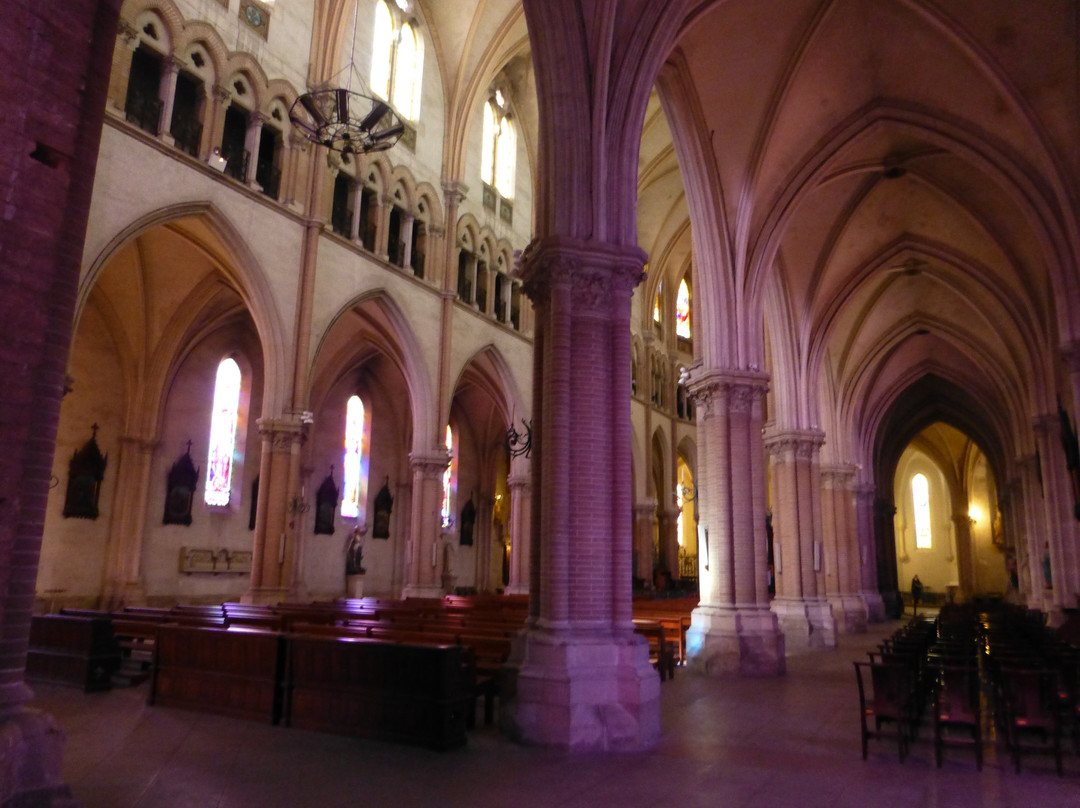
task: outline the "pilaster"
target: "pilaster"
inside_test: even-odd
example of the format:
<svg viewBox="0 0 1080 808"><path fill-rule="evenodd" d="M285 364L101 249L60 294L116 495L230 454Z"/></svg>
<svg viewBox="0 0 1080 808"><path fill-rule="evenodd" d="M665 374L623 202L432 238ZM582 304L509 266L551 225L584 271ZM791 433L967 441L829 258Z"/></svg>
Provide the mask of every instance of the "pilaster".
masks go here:
<svg viewBox="0 0 1080 808"><path fill-rule="evenodd" d="M171 133L171 122L173 114L177 81L177 77L184 64L182 60L174 56L168 56L163 61L159 90L159 96L162 106L157 135L170 146L174 145L174 139Z"/></svg>
<svg viewBox="0 0 1080 808"><path fill-rule="evenodd" d="M531 479L527 471L513 471L507 480L510 492L510 579L506 589L506 594L527 594L529 590L530 522Z"/></svg>
<svg viewBox="0 0 1080 808"><path fill-rule="evenodd" d="M127 605L145 604L145 590L142 580L141 558L152 464L158 443L156 438L146 438L130 435L120 437L120 455L117 474L115 514L110 529L106 558L102 607L112 609Z"/></svg>
<svg viewBox="0 0 1080 808"><path fill-rule="evenodd" d="M826 436L819 430L775 430L766 437L765 444L772 456L773 496L774 559L779 555L776 596L771 605L786 639L787 648L834 647L837 643L837 627L832 608L819 589L819 576L823 567L823 546L821 538L821 508L819 452Z"/></svg>
<svg viewBox="0 0 1080 808"><path fill-rule="evenodd" d="M122 115L126 104L133 55L139 44L138 30L128 23L121 21L118 26L110 76L110 83L108 93L107 108L115 114Z"/></svg>
<svg viewBox="0 0 1080 808"><path fill-rule="evenodd" d="M821 468L823 518L823 531L825 546L826 595L837 622L837 630L841 633L863 633L867 630L868 610L860 592L859 559L855 524L857 516L853 490L856 470L854 465L841 464Z"/></svg>
<svg viewBox="0 0 1080 808"><path fill-rule="evenodd" d="M887 619L885 605L878 587L877 564L877 554L873 526L873 515L875 492L874 485L867 483L862 483L855 486L856 518L861 592L863 600L866 605L869 620L873 622L881 622Z"/></svg>

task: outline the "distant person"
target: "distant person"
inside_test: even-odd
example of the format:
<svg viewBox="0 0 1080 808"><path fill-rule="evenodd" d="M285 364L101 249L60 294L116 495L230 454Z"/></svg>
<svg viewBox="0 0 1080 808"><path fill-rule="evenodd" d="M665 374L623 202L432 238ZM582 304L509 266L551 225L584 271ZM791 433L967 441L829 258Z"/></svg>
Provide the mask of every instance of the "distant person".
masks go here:
<svg viewBox="0 0 1080 808"><path fill-rule="evenodd" d="M917 616L918 605L923 593L924 587L917 573L913 578L911 584L911 593L913 605L913 614Z"/></svg>

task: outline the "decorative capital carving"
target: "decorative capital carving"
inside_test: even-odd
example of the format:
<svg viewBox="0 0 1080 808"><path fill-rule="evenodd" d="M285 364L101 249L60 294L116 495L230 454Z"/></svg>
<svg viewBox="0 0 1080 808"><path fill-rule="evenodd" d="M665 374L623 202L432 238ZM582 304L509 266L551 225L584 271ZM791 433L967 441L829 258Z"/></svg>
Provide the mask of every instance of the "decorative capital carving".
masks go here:
<svg viewBox="0 0 1080 808"><path fill-rule="evenodd" d="M749 414L759 405L768 388L768 374L756 371L745 371L714 369L707 370L698 364L686 370L685 381L688 393L698 408L699 416L704 419L722 412L737 414Z"/></svg>
<svg viewBox="0 0 1080 808"><path fill-rule="evenodd" d="M130 23L125 20L119 20L117 31L117 41L133 52L139 46L139 31Z"/></svg>
<svg viewBox="0 0 1080 808"><path fill-rule="evenodd" d="M511 490L518 489L519 493L527 492L531 487L531 475L526 472L514 472L509 475L507 479L508 486Z"/></svg>
<svg viewBox="0 0 1080 808"><path fill-rule="evenodd" d="M447 207L458 204L467 197L468 191L468 186L458 180L453 180L443 179L442 185L444 196L444 202Z"/></svg>
<svg viewBox="0 0 1080 808"><path fill-rule="evenodd" d="M212 87L211 94L213 99L223 106L231 103L232 97L232 93L230 89L221 85L215 85Z"/></svg>
<svg viewBox="0 0 1080 808"><path fill-rule="evenodd" d="M436 479L442 476L450 462L450 454L444 451L429 453L409 453L410 469L414 474L418 473L423 477L429 479Z"/></svg>
<svg viewBox="0 0 1080 808"><path fill-rule="evenodd" d="M261 112L255 111L251 111L248 115L248 127L252 128L257 126L261 126L270 120L269 116Z"/></svg>
<svg viewBox="0 0 1080 808"><path fill-rule="evenodd" d="M287 453L298 451L306 436L306 425L298 418L294 419L287 418L260 418L257 423L260 435L270 442L271 451L275 453Z"/></svg>
<svg viewBox="0 0 1080 808"><path fill-rule="evenodd" d="M642 278L645 253L638 248L582 241L555 236L531 242L520 256L516 276L522 280L523 289L538 308L549 305L553 289L568 288L575 313L603 313L609 311L611 304L626 302Z"/></svg>
<svg viewBox="0 0 1080 808"><path fill-rule="evenodd" d="M163 72L168 73L177 73L183 68L187 66L187 62L174 54L165 57L162 61Z"/></svg>
<svg viewBox="0 0 1080 808"><path fill-rule="evenodd" d="M821 471L821 477L823 486L839 490L851 490L854 486L856 471L855 466L844 464L836 464L832 465L822 466Z"/></svg>

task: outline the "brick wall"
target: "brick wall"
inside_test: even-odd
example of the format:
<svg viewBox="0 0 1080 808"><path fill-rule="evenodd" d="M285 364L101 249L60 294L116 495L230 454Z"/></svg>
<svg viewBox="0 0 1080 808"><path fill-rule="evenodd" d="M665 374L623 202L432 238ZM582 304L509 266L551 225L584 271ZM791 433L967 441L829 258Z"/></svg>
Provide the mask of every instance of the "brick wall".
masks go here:
<svg viewBox="0 0 1080 808"><path fill-rule="evenodd" d="M0 26L0 270L0 522L0 706L25 699L22 677L54 442L65 372L81 259L120 0L6 0Z"/></svg>

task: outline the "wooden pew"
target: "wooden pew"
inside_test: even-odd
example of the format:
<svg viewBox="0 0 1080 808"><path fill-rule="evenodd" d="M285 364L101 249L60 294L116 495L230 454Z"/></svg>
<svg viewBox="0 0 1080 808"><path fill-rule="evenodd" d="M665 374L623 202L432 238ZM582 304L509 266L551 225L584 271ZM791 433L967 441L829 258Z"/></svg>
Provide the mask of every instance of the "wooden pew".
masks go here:
<svg viewBox="0 0 1080 808"><path fill-rule="evenodd" d="M110 618L98 615L93 616L59 615L32 616L26 667L27 679L77 686L88 692L111 689L111 677L120 665L120 650L114 638Z"/></svg>
<svg viewBox="0 0 1080 808"><path fill-rule="evenodd" d="M416 645L354 637L339 637L293 634L287 640L288 665L285 686L286 701L285 724L298 728L430 746L439 750L463 745L473 690L466 648L455 645Z"/></svg>
<svg viewBox="0 0 1080 808"><path fill-rule="evenodd" d="M163 624L157 627L153 676L149 703L245 718L275 724L280 720L282 709L282 683L285 658L282 634L243 628L222 629Z"/></svg>

